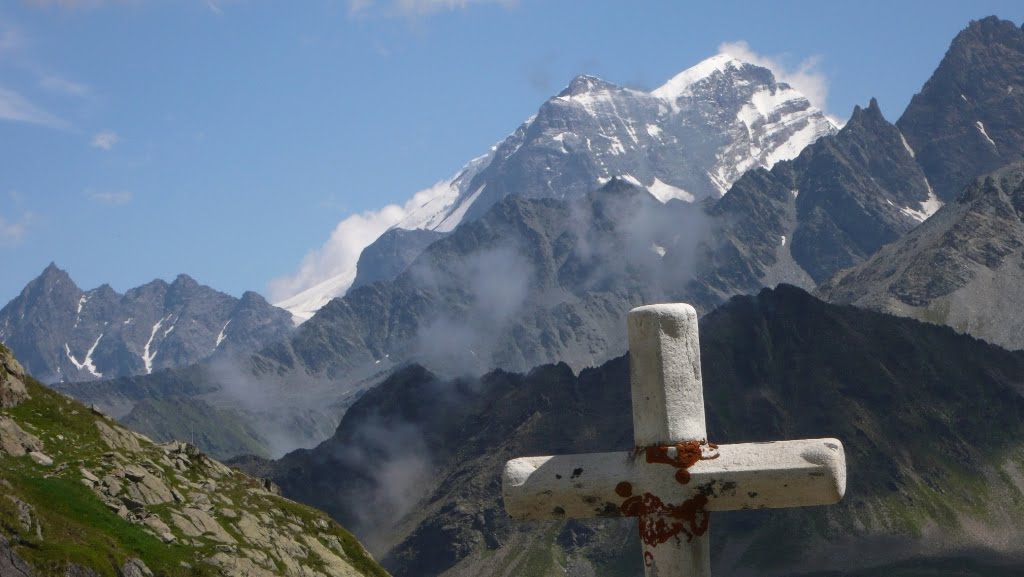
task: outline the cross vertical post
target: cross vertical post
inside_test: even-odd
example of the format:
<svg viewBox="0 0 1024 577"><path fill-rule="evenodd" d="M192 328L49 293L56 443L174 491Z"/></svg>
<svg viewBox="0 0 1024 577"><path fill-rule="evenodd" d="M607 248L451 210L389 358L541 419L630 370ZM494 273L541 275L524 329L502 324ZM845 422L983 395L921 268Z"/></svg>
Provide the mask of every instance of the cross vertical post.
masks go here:
<svg viewBox="0 0 1024 577"><path fill-rule="evenodd" d="M669 447L690 442L706 445L707 438L704 408L697 316L695 309L686 303L640 306L630 311L627 318L634 431L634 441L638 451L643 448L661 446ZM676 546L659 547L642 542L646 577L668 576L710 577L709 539L706 532L691 532L689 540ZM640 523L658 523L659 519L641 519ZM645 516L661 516L658 511Z"/></svg>

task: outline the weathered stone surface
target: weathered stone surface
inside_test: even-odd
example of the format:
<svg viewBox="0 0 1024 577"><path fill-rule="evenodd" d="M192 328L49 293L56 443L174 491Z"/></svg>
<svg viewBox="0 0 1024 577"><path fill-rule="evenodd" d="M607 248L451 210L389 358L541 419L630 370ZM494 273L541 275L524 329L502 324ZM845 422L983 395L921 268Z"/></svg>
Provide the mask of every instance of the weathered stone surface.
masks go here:
<svg viewBox="0 0 1024 577"><path fill-rule="evenodd" d="M126 561L119 570L119 577L153 577L153 573L140 558L131 558Z"/></svg>
<svg viewBox="0 0 1024 577"><path fill-rule="evenodd" d="M33 577L35 573L25 560L12 550L9 541L0 533L0 575L7 577Z"/></svg>
<svg viewBox="0 0 1024 577"><path fill-rule="evenodd" d="M37 451L31 451L27 454L33 461L39 465L48 467L53 465L54 462L52 458L44 453Z"/></svg>
<svg viewBox="0 0 1024 577"><path fill-rule="evenodd" d="M218 552L211 558L211 562L220 567L222 574L226 577L276 577L276 573L258 565L252 560L247 558L230 555L222 552Z"/></svg>
<svg viewBox="0 0 1024 577"><path fill-rule="evenodd" d="M30 451L41 451L43 446L41 441L35 436L25 431L11 418L0 414L0 450L12 456L18 457L26 455Z"/></svg>
<svg viewBox="0 0 1024 577"><path fill-rule="evenodd" d="M175 525L187 535L193 537L204 536L223 543L234 544L238 542L211 516L207 512L194 508L185 508L182 515L172 512L172 519Z"/></svg>
<svg viewBox="0 0 1024 577"><path fill-rule="evenodd" d="M126 430L118 426L112 426L101 419L97 419L95 422L101 437L105 444L112 449L133 452L137 452L141 449L138 438L133 434Z"/></svg>
<svg viewBox="0 0 1024 577"><path fill-rule="evenodd" d="M157 515L149 515L143 519L143 523L147 526L160 538L165 542L169 542L174 541L173 533L168 525Z"/></svg>

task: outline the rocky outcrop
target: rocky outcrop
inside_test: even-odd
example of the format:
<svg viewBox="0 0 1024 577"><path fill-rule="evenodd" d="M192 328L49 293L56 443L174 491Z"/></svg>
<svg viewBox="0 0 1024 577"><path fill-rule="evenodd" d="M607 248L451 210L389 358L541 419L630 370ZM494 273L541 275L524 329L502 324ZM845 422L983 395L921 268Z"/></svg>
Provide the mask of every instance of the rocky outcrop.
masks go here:
<svg viewBox="0 0 1024 577"><path fill-rule="evenodd" d="M13 408L28 398L28 396L24 382L25 375L24 370L9 349L0 343L0 409Z"/></svg>

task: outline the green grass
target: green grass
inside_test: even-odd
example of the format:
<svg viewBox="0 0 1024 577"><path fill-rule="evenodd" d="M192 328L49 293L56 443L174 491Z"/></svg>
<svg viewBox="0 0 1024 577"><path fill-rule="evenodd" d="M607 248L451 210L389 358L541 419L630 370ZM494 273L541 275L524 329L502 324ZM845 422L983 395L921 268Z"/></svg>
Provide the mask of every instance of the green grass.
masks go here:
<svg viewBox="0 0 1024 577"><path fill-rule="evenodd" d="M116 577L116 569L131 557L141 558L157 575L178 576L214 575L213 569L198 565L189 570L181 566L181 562L192 562L201 552L190 547L165 545L145 531L142 527L122 519L111 511L87 488L79 482L61 477L45 478L22 467L8 467L4 458L0 460L5 466L4 478L15 487L14 495L33 505L36 515L43 527L43 541L37 541L30 537L17 552L45 575L62 576L66 565L70 562L92 569L104 577ZM5 515L4 526L18 527L11 510Z"/></svg>

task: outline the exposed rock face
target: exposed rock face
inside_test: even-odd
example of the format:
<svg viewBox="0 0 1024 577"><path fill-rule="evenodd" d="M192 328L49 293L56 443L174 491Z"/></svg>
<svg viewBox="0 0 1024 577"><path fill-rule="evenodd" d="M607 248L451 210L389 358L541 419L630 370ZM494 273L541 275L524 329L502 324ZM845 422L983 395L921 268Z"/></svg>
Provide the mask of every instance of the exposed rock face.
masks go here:
<svg viewBox="0 0 1024 577"><path fill-rule="evenodd" d="M0 411L0 575L26 577L50 575L58 567L66 574L86 577L111 574L127 577L218 573L228 577L259 576L324 577L387 576L352 536L323 514L279 497L273 484L247 476L206 456L191 445L178 442L159 445L118 425L101 414L52 391L23 375L30 396L14 412Z"/></svg>
<svg viewBox="0 0 1024 577"><path fill-rule="evenodd" d="M1024 31L1014 23L992 16L972 23L955 38L945 56L931 78L913 99L897 125L917 155L917 159L941 200L952 201L975 178L1021 158L1024 153Z"/></svg>
<svg viewBox="0 0 1024 577"><path fill-rule="evenodd" d="M865 263L841 273L818 289L818 294L832 302L847 303L946 325L1007 348L1024 350L1024 316L1020 304L1024 299L1024 163L1016 163L975 181L959 198L905 237L881 250Z"/></svg>
<svg viewBox="0 0 1024 577"><path fill-rule="evenodd" d="M37 452L42 450L42 444L38 437L26 432L11 418L4 415L0 415L0 450L9 455L17 457L23 456L32 452Z"/></svg>
<svg viewBox="0 0 1024 577"><path fill-rule="evenodd" d="M246 293L238 299L201 285L186 275L181 275L169 284L159 279L120 295L106 285L87 291L80 290L65 272L51 264L14 299L0 311L0 339L22 360L29 372L51 383L92 380L148 373L193 363L217 353L251 351L288 336L292 329L290 314L270 305L256 293Z"/></svg>
<svg viewBox="0 0 1024 577"><path fill-rule="evenodd" d="M0 409L13 408L28 398L27 392L24 383L25 374L23 369L9 349L0 344Z"/></svg>
<svg viewBox="0 0 1024 577"><path fill-rule="evenodd" d="M866 110L857 106L845 127L835 136L823 137L803 150L793 162L781 162L770 171L754 170L747 173L708 211L716 221L713 238L707 243L686 299L717 304L736 294L748 294L783 282L809 288L837 271L862 261L884 244L909 231L940 206L895 127L884 119L874 98Z"/></svg>
<svg viewBox="0 0 1024 577"><path fill-rule="evenodd" d="M380 281L392 281L407 268L425 248L435 241L443 237L444 233L423 229L409 230L394 228L386 232L360 253L357 265L357 274L349 290Z"/></svg>
<svg viewBox="0 0 1024 577"><path fill-rule="evenodd" d="M1024 569L1021 500L1003 498L1024 491L1024 353L1009 352L940 327L860 309L828 305L795 288L783 286L755 297L738 297L703 318L700 337L710 440L726 443L835 435L845 444L850 474L845 500L835 507L714 514L711 533L716 575L895 575L921 577L963 570L964 575L1011 575ZM418 367L405 368L352 406L333 438L312 451L297 451L272 466L284 492L317 504L374 538L387 566L398 576L618 575L637 571L640 555L635 525L628 520L571 521L563 523L510 523L500 501L500 471L506 459L518 456L628 450L632 444L628 361L623 357L575 376L565 365L538 367L525 376L498 371L476 380L445 381ZM405 512L395 523L380 523L391 516L365 515L365 509ZM405 493L398 493L393 471L404 471L409 482Z"/></svg>

